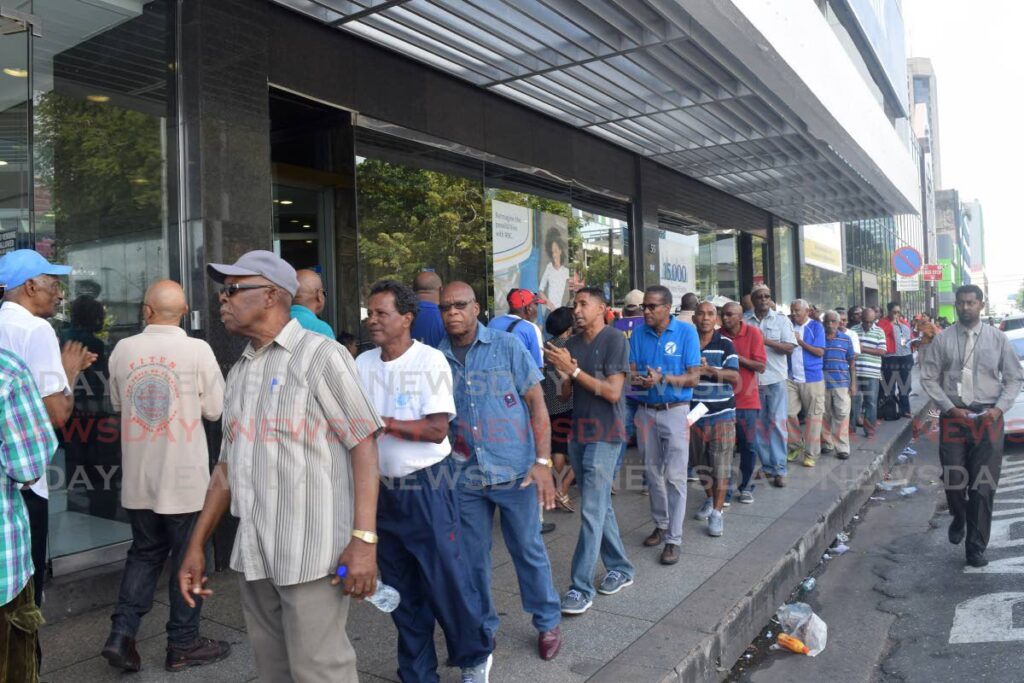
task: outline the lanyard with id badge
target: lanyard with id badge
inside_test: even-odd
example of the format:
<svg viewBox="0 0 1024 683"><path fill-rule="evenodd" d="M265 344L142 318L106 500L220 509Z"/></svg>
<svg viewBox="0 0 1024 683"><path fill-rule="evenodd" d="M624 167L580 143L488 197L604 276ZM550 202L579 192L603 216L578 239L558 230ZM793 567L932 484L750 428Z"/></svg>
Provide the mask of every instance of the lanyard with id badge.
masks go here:
<svg viewBox="0 0 1024 683"><path fill-rule="evenodd" d="M980 331L970 334L973 341L969 352L966 351L966 342L964 348L960 347L958 338L957 343L958 355L961 360L960 378L956 380L956 392L962 403L968 405L963 396L963 385L962 378L965 372L968 371L968 365L971 361L977 348L978 340L976 337L980 335ZM981 413L969 412L967 416L971 419L975 419L981 416ZM973 376L972 379L972 404L974 398ZM970 371L973 373L973 367Z"/></svg>

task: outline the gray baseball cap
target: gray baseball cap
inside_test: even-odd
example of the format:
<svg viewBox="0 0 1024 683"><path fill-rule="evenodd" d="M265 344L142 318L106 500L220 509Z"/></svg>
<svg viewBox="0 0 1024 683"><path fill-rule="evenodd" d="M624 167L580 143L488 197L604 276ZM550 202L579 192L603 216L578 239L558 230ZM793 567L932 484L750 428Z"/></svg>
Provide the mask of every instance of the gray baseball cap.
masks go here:
<svg viewBox="0 0 1024 683"><path fill-rule="evenodd" d="M254 250L244 254L233 264L207 264L207 271L210 277L217 282L222 283L228 277L261 276L285 290L294 297L299 285L295 269L285 261L273 253L265 250Z"/></svg>

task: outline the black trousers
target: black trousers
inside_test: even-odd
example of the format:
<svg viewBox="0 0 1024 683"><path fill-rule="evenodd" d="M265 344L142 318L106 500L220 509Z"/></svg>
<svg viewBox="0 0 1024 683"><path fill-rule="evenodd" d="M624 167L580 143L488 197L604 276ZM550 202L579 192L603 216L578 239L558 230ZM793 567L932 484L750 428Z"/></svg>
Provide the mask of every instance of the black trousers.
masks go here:
<svg viewBox="0 0 1024 683"><path fill-rule="evenodd" d="M898 408L900 415L910 414L911 374L914 362L912 354L906 356L887 356L883 358L883 390L886 394L898 400Z"/></svg>
<svg viewBox="0 0 1024 683"><path fill-rule="evenodd" d="M41 606L46 570L47 538L48 534L48 500L28 489L22 490L23 500L27 509L30 527L31 545L31 554L34 567L34 599L37 607Z"/></svg>
<svg viewBox="0 0 1024 683"><path fill-rule="evenodd" d="M940 420L940 461L943 468L943 480L950 514L966 521L966 552L969 557L984 552L989 541L994 498L1001 471L1003 448L1003 419L980 418L976 420L964 420L943 416ZM985 408L973 407L974 412L981 412Z"/></svg>

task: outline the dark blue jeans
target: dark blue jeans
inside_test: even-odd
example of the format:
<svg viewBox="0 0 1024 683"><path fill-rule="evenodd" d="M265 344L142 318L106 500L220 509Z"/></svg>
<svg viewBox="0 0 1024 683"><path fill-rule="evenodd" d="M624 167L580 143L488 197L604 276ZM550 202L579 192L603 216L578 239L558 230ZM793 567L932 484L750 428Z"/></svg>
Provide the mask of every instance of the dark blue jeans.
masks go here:
<svg viewBox="0 0 1024 683"><path fill-rule="evenodd" d="M198 637L202 600L196 597L196 608L189 608L178 589L177 573L199 512L171 515L159 514L151 510L126 510L131 522L133 541L128 553L116 607L112 617L111 632L135 638L143 618L152 608L155 589L168 557L172 560L169 586L170 615L166 627L168 643L174 645L189 645Z"/></svg>
<svg viewBox="0 0 1024 683"><path fill-rule="evenodd" d="M760 411L755 409L736 409L736 446L740 456L740 467L741 481L739 491L753 491L754 485L751 481L758 458L758 451L755 445L755 441Z"/></svg>
<svg viewBox="0 0 1024 683"><path fill-rule="evenodd" d="M492 636L498 631L499 621L491 595L491 563L492 531L495 512L499 509L502 535L516 571L523 609L533 615L532 625L541 633L554 629L561 621L559 595L554 586L548 553L540 535L539 503L536 484L521 489L522 479L490 486L461 477L457 485L462 549L476 588L482 599L488 631Z"/></svg>
<svg viewBox="0 0 1024 683"><path fill-rule="evenodd" d="M439 681L437 656L434 645L435 621L441 625L451 662L461 668L476 666L486 660L493 649L493 639L485 625L487 613L483 611L481 598L471 580L467 558L461 554L458 508L451 464L446 460L401 478L382 478L379 493L377 520L379 538L378 563L382 582L400 592L401 602L391 616L398 632L398 676L403 683L435 683ZM533 516L539 520L539 510L534 507Z"/></svg>

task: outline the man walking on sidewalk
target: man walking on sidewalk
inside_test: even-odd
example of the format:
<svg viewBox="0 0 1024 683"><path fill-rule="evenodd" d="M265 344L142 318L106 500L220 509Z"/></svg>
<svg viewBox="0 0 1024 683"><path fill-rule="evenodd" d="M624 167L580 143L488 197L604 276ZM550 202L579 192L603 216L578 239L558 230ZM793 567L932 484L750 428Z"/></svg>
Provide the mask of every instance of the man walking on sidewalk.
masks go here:
<svg viewBox="0 0 1024 683"><path fill-rule="evenodd" d="M450 458L449 423L456 415L451 368L443 353L411 338L411 325L419 309L415 294L405 284L386 279L372 285L367 302L367 328L377 348L363 353L356 359L360 377L373 405L386 424L379 441L381 477L377 522L380 534L379 564L382 582L396 588L402 600L391 616L398 631L399 678L404 682L438 682L438 661L434 644L435 621L443 629L451 662L462 669L462 683L487 683L492 663L493 635L487 628L488 612L472 578L471 562L460 555L462 543ZM492 387L487 379L479 389L486 392ZM530 513L537 519L537 507L531 506Z"/></svg>
<svg viewBox="0 0 1024 683"><path fill-rule="evenodd" d="M743 321L741 305L731 301L722 308L722 335L733 342L739 362L740 381L735 388L736 406L736 444L740 457L740 468L739 503L749 504L754 502L752 477L758 458L759 445L756 435L758 416L761 407L758 388L758 376L766 371L767 359L766 349L759 329Z"/></svg>
<svg viewBox="0 0 1024 683"><path fill-rule="evenodd" d="M716 307L710 302L702 302L695 311L694 320L699 336L701 354L700 379L693 396L694 403L703 403L708 412L693 425L690 447L691 462L698 472L707 498L694 517L698 520L707 522L707 531L710 536L721 536L724 529L722 514L731 471L731 465L735 448L735 403L733 386L739 382L739 361L732 342L715 328L718 320Z"/></svg>
<svg viewBox="0 0 1024 683"><path fill-rule="evenodd" d="M101 654L113 667L138 672L142 665L135 641L142 619L152 608L154 591L169 555L171 559L170 617L167 626L167 653L165 667L169 672L218 661L230 654L230 644L199 636L201 601L191 608L176 588L178 571L209 484L209 453L202 420L219 420L223 411L224 380L212 350L205 341L188 337L179 324L188 311L184 292L178 283L166 280L153 284L145 294L142 315L146 326L143 332L120 341L110 356L110 398L115 411L121 412L122 503L131 523L132 543L127 556L109 636Z"/></svg>
<svg viewBox="0 0 1024 683"><path fill-rule="evenodd" d="M851 398L856 392L856 357L850 337L839 330L841 323L840 315L834 309L823 314L826 340L823 368L825 379L825 404L822 429L822 453L835 452L838 459L844 460L850 457L850 443L849 439Z"/></svg>
<svg viewBox="0 0 1024 683"><path fill-rule="evenodd" d="M744 320L760 331L767 351L766 370L758 377L760 410L755 436L762 465L762 471L776 487L784 487L787 470L787 392L788 358L797 347L792 324L786 316L773 310L770 289L764 285L757 285L752 289L751 296L754 308L744 316Z"/></svg>
<svg viewBox="0 0 1024 683"><path fill-rule="evenodd" d="M538 632L538 653L543 660L552 660L559 652L561 644L559 596L553 582L549 558L542 539L538 503L548 510L555 508L555 496L550 447L550 423L541 382L543 377L521 342L508 333L489 329L478 321L480 308L470 284L456 281L442 289L439 306L447 335L437 347L447 360L453 376L456 418L451 424L454 458L458 463L457 488L462 549L476 589L482 599L488 629L493 637L500 625L491 594L491 549L495 511L500 511L501 530L517 576L523 608L533 615L533 624Z"/></svg>
<svg viewBox="0 0 1024 683"><path fill-rule="evenodd" d="M638 444L643 457L650 498L650 508L655 527L643 543L649 548L665 543L660 562L670 566L678 562L685 515L689 440L687 419L693 390L699 379L700 359L699 345L695 328L672 317L672 294L666 287L657 285L646 288L642 306L645 324L635 330L630 339L631 384L644 391L636 396L639 403L636 416Z"/></svg>
<svg viewBox="0 0 1024 683"><path fill-rule="evenodd" d="M38 631L43 617L33 601L33 564L28 513L19 490L43 477L57 447L57 439L30 370L16 355L0 349L0 467L5 475L0 482L0 536L3 540L3 564L0 570L0 683L38 683Z"/></svg>
<svg viewBox="0 0 1024 683"><path fill-rule="evenodd" d="M901 417L910 418L911 373L913 366L913 350L911 344L912 331L906 320L902 318L900 304L891 301L887 307L887 316L877 323L886 335L886 354L883 358L883 388L890 398L898 403L898 411Z"/></svg>
<svg viewBox="0 0 1024 683"><path fill-rule="evenodd" d="M240 519L230 565L238 573L245 624L262 681L324 681L354 683L358 678L355 653L345 631L350 595L358 598L374 593L377 565L375 524L378 485L376 434L383 425L361 389L351 355L332 339L303 329L288 313L298 284L295 269L271 252L259 250L246 253L233 264L209 264L206 271L220 284L220 318L229 333L250 340L226 379L222 451L178 575L179 589L189 607L195 607L195 597L211 598L203 550L228 508ZM342 594L335 571L341 564L348 567Z"/></svg>
<svg viewBox="0 0 1024 683"><path fill-rule="evenodd" d="M877 423L878 405L878 395L881 376L882 358L885 354L885 334L875 323L875 312L871 307L864 307L862 311L862 321L859 327L854 328L860 339L861 351L858 355L855 366L858 380L856 393L852 401L852 414L851 419L855 425L859 420L863 427L865 437L870 438L874 436Z"/></svg>
<svg viewBox="0 0 1024 683"><path fill-rule="evenodd" d="M793 330L799 348L791 356L788 389L789 445L788 460L794 460L803 455L803 466L814 467L821 448L821 433L824 410L825 388L822 366L822 361L825 351L825 334L821 323L809 317L809 304L800 298L792 302ZM802 429L798 417L802 410L804 414L804 424Z"/></svg>
<svg viewBox="0 0 1024 683"><path fill-rule="evenodd" d="M940 459L949 511L953 519L948 532L949 541L956 545L965 539L967 565L981 568L989 563L984 554L988 544L994 498L1001 471L1004 431L1003 415L1014 405L1024 380L1016 352L1004 333L980 321L980 314L984 306L984 294L977 285L964 285L955 292L958 322L935 337L921 363L921 382L927 394L940 407Z"/></svg>
<svg viewBox="0 0 1024 683"><path fill-rule="evenodd" d="M561 374L563 382L561 394L564 400L572 394L574 405L570 451L570 461L580 487L582 525L572 561L571 588L563 595L561 608L564 614L582 614L590 608L595 590L593 580L598 557L607 570L596 591L606 595L614 594L633 583L634 569L624 550L611 498L614 470L625 434L624 423L625 382L629 372L629 349L623 333L606 324L607 303L601 288L585 287L577 292L574 301L574 317L580 333L570 339L564 349L548 343L544 356Z"/></svg>

